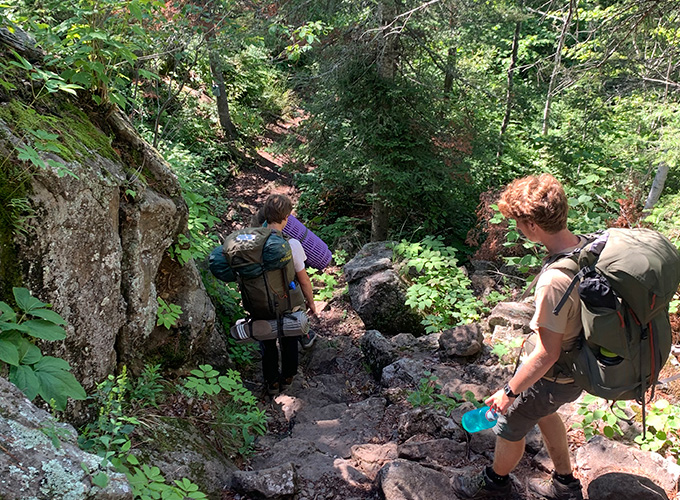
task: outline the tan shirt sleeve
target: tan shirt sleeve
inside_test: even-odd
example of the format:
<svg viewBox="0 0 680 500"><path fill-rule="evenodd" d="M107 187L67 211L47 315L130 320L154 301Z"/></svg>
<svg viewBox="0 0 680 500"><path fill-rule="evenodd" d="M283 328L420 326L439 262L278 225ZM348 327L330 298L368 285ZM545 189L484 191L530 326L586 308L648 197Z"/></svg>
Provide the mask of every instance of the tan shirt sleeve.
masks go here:
<svg viewBox="0 0 680 500"><path fill-rule="evenodd" d="M553 310L559 302L570 284L572 277L560 269L549 269L539 277L535 294L536 310L529 326L537 333L540 326L556 333L563 334L562 345L563 349L567 350L573 347L581 330L580 301L578 294L578 286L575 287L558 315L553 314Z"/></svg>

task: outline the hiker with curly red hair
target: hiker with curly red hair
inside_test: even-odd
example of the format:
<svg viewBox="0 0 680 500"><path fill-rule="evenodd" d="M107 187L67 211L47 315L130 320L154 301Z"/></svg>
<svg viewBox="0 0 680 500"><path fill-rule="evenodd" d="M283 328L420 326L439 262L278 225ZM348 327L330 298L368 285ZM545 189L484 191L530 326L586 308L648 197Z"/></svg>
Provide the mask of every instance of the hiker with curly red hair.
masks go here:
<svg viewBox="0 0 680 500"><path fill-rule="evenodd" d="M554 467L549 481L531 480L529 489L547 499L562 500L583 500L580 481L573 476L565 426L557 412L561 405L572 402L578 398L582 391L571 378L565 377L555 366L562 351L574 348L582 327L578 291L574 288L559 316L551 313L569 287L572 277L560 269L548 269L537 278L535 297L536 310L530 324L536 335L536 346L510 380L487 399L485 403L500 415L494 429L496 440L493 463L475 476L458 475L453 479L453 486L460 498L476 499L496 497L509 498L512 487L510 473L518 464L524 453L525 436L537 423ZM516 221L518 230L529 240L544 245L550 255L562 254L582 246L581 238L567 228L568 201L562 186L552 175L543 174L518 179L509 184L501 195L497 206L504 216Z"/></svg>

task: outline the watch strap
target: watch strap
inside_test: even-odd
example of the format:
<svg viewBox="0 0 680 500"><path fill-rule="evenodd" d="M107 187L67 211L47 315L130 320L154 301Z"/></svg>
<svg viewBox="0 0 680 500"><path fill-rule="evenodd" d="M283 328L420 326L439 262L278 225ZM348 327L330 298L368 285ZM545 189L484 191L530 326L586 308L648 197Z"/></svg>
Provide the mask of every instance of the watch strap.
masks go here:
<svg viewBox="0 0 680 500"><path fill-rule="evenodd" d="M506 395L510 398L517 398L519 394L515 394L512 390L509 385L509 383L506 383L503 389Z"/></svg>

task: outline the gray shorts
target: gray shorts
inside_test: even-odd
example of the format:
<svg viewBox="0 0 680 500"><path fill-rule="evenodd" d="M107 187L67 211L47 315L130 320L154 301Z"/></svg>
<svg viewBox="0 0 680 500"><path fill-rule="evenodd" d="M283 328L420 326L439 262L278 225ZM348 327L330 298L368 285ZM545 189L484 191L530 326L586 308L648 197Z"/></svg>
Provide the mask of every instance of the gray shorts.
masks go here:
<svg viewBox="0 0 680 500"><path fill-rule="evenodd" d="M578 398L583 390L573 383L559 384L542 378L521 394L513 403L506 414L500 416L494 430L496 435L512 442L520 441L540 419L556 412L563 404L572 402Z"/></svg>

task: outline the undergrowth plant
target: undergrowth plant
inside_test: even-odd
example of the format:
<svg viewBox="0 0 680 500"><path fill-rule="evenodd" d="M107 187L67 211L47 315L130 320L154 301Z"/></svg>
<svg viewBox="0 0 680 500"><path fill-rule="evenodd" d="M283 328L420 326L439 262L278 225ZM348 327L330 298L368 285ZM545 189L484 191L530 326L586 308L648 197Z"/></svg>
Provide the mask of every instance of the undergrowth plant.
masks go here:
<svg viewBox="0 0 680 500"><path fill-rule="evenodd" d="M163 326L168 329L176 325L182 312L183 312L180 306L170 303L166 303L161 297L157 297L158 306L157 313L157 326Z"/></svg>
<svg viewBox="0 0 680 500"><path fill-rule="evenodd" d="M469 279L463 270L458 267L458 262L455 256L456 249L444 245L442 237L429 236L419 242L411 243L404 240L394 247L395 255L404 258L403 272L411 284L408 289L406 304L425 316L422 321L427 333L436 332L459 325L468 323L479 319L483 304L474 294Z"/></svg>
<svg viewBox="0 0 680 500"><path fill-rule="evenodd" d="M325 301L329 300L333 297L335 289L338 283L338 278L334 274L319 271L313 268L307 268L308 275L313 283L318 285L320 282L321 286L317 286L314 295L314 299L318 301Z"/></svg>
<svg viewBox="0 0 680 500"><path fill-rule="evenodd" d="M226 375L222 375L210 365L205 364L191 371L191 376L187 377L184 387L200 401L209 401L219 407L216 418L211 427L222 436L224 442L228 448L237 451L242 457L253 452L252 448L255 438L266 433L267 418L265 412L257 407L257 400L249 390L243 386L240 374L234 370L228 370Z"/></svg>
<svg viewBox="0 0 680 500"><path fill-rule="evenodd" d="M70 372L70 364L61 358L43 355L39 347L34 344L35 339L50 341L62 340L67 336L63 327L66 323L60 315L50 309L51 305L42 302L36 298L25 288L14 287L12 292L19 311L15 311L8 303L0 301L0 361L9 367L9 380L23 391L32 402L38 395L45 401L53 405L56 410L64 411L68 399L84 400L87 396L81 385Z"/></svg>
<svg viewBox="0 0 680 500"><path fill-rule="evenodd" d="M653 402L647 413L646 420L647 430L644 436L641 434L635 438L635 442L640 445L642 450L670 454L676 462L680 463L680 406L670 404L668 400L661 399Z"/></svg>
<svg viewBox="0 0 680 500"><path fill-rule="evenodd" d="M132 435L141 422L134 414L149 406L156 406L157 399L163 391L163 386L160 382L159 365L146 367L141 376L135 382L129 379L126 366L118 376L109 375L102 383L98 384L91 406L97 409L98 415L96 419L81 429L78 439L79 446L83 449L99 456L101 460L98 470L91 470L84 462L81 465L94 484L102 488L108 484L109 478L105 471L110 463L117 471L125 474L133 489L133 496L138 499L165 499L184 500L186 497L199 500L207 498L196 485L186 478L168 483L157 467L141 463L136 455L132 454Z"/></svg>
<svg viewBox="0 0 680 500"><path fill-rule="evenodd" d="M499 359L500 364L511 364L516 361L512 359L506 362L504 359L507 355L514 351L516 348L521 346L524 340L522 337L516 337L503 341L496 342L491 350L491 354L496 355Z"/></svg>
<svg viewBox="0 0 680 500"><path fill-rule="evenodd" d="M584 416L581 421L572 424L572 428L579 429L583 431L586 440L590 440L593 436L602 434L611 439L615 434L624 435L619 425L619 420L628 420L628 416L622 411L626 406L626 401L617 401L613 406L609 407L606 401L591 394L586 394L578 405L577 414Z"/></svg>
<svg viewBox="0 0 680 500"><path fill-rule="evenodd" d="M418 389L409 393L406 400L414 407L432 407L436 409L443 410L449 416L459 406L466 401L473 403L477 407L482 406L471 391L467 391L463 396L455 392L452 397L440 393L442 386L437 382L438 377L427 370L419 382Z"/></svg>

